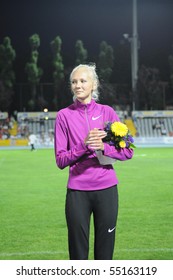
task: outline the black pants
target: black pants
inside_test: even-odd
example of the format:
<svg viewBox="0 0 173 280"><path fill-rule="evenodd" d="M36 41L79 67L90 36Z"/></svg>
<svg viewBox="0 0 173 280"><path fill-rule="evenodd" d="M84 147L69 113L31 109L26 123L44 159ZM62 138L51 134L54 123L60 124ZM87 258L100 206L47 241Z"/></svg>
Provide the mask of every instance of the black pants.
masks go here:
<svg viewBox="0 0 173 280"><path fill-rule="evenodd" d="M80 191L72 190L68 189L66 199L66 217L68 229L68 233L69 253L71 260L87 260L89 251L89 237L90 217L93 212L94 226L94 260L111 260L113 255L115 239L116 224L118 211L118 195L117 186L112 187L107 189L96 191Z"/></svg>
<svg viewBox="0 0 173 280"><path fill-rule="evenodd" d="M35 150L34 144L31 144L31 151Z"/></svg>

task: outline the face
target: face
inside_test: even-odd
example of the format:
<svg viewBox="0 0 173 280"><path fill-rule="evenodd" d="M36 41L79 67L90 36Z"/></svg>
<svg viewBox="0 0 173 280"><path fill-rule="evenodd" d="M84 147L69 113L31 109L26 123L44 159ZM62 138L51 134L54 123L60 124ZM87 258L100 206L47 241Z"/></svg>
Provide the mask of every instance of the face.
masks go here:
<svg viewBox="0 0 173 280"><path fill-rule="evenodd" d="M92 74L89 71L89 70L84 67L81 67L74 71L71 78L71 89L74 94L79 101L85 104L89 103L91 101L92 93L92 92L94 88L94 83L92 78Z"/></svg>

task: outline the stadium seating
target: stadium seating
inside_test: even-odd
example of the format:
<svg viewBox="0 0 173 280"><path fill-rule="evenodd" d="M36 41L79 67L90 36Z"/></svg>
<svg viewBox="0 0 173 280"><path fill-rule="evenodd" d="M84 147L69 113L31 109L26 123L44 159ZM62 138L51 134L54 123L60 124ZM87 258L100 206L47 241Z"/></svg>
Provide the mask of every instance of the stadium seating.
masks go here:
<svg viewBox="0 0 173 280"><path fill-rule="evenodd" d="M1 123L0 124L0 146L28 146L28 137L31 132L37 136L37 145L44 146L48 147L53 145L54 125L56 116L56 112L49 112L19 112L17 116L17 121L13 121L8 120L8 113L1 113L0 118ZM123 111L117 111L118 114L122 122L126 124L132 135L141 142L147 141L151 141L151 138L156 138L154 139L160 141L167 143L173 143L173 111L133 111L130 117Z"/></svg>
<svg viewBox="0 0 173 280"><path fill-rule="evenodd" d="M132 136L136 136L137 132L137 130L133 121L131 118L128 118L124 120L124 122L127 126L132 135Z"/></svg>
<svg viewBox="0 0 173 280"><path fill-rule="evenodd" d="M137 131L137 136L144 137L153 137L172 136L173 132L173 112L171 111L135 111L133 112L132 113L132 118Z"/></svg>

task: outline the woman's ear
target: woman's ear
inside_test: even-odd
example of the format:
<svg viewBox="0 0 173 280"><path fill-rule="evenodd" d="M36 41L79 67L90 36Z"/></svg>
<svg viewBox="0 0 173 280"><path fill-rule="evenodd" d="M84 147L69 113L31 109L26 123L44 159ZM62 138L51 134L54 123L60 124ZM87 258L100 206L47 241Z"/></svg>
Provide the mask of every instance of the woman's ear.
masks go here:
<svg viewBox="0 0 173 280"><path fill-rule="evenodd" d="M98 83L94 82L93 87L93 91L97 90L97 84Z"/></svg>

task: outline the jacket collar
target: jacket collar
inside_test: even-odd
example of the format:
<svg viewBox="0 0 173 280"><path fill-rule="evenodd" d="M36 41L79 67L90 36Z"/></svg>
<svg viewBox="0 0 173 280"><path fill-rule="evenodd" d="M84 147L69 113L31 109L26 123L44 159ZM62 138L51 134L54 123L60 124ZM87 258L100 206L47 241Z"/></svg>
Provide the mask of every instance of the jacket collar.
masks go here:
<svg viewBox="0 0 173 280"><path fill-rule="evenodd" d="M86 108L88 113L89 112L92 111L95 107L96 103L94 99L92 99L90 103L84 104L79 101L76 99L74 103L74 105L76 109L81 111L85 111Z"/></svg>

